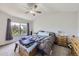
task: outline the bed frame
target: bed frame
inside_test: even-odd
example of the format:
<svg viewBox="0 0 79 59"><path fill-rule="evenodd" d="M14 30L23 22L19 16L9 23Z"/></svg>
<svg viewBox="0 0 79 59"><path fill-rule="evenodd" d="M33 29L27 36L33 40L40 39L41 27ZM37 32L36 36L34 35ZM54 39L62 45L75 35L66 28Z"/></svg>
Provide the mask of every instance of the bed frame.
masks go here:
<svg viewBox="0 0 79 59"><path fill-rule="evenodd" d="M34 56L37 52L37 48L35 47L32 51L28 52L26 48L25 47L25 46L20 45L22 44L17 44L16 42L14 51L15 53L17 48L18 48L18 52L17 53L21 56Z"/></svg>

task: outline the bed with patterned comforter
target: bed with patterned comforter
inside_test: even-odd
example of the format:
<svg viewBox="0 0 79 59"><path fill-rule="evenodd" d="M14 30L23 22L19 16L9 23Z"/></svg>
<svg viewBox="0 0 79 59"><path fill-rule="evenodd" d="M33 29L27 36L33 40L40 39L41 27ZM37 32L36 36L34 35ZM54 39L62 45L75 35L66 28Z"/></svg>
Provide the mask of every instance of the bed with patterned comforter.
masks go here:
<svg viewBox="0 0 79 59"><path fill-rule="evenodd" d="M41 49L45 51L47 51L49 52L51 48L50 48L53 44L56 38L55 33L50 33L50 35L49 36L45 35L41 36L43 35L34 35L24 36L17 42L16 43L17 45L22 47L24 49L29 53L35 48L38 46L40 50ZM16 51L16 46L15 49ZM51 53L46 53L49 54ZM47 45L48 45L48 46L47 47ZM47 49L48 50L46 50L46 49Z"/></svg>

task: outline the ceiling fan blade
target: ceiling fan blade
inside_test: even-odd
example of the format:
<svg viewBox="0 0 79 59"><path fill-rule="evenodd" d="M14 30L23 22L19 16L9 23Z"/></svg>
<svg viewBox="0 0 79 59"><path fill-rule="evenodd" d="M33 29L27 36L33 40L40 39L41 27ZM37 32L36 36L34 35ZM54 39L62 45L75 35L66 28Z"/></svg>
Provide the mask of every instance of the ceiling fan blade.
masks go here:
<svg viewBox="0 0 79 59"><path fill-rule="evenodd" d="M38 7L35 3L34 8L35 9Z"/></svg>
<svg viewBox="0 0 79 59"><path fill-rule="evenodd" d="M30 12L28 11L25 12L26 14Z"/></svg>
<svg viewBox="0 0 79 59"><path fill-rule="evenodd" d="M34 7L32 6L36 4L34 3L27 3L28 7Z"/></svg>
<svg viewBox="0 0 79 59"><path fill-rule="evenodd" d="M35 14L31 14L34 16L35 16Z"/></svg>
<svg viewBox="0 0 79 59"><path fill-rule="evenodd" d="M36 13L43 13L40 11L36 11Z"/></svg>

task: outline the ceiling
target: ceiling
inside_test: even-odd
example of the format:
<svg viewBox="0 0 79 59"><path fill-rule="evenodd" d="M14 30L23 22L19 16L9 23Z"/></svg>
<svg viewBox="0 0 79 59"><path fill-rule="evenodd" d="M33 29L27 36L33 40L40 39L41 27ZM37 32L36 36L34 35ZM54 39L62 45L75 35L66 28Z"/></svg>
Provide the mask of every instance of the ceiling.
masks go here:
<svg viewBox="0 0 79 59"><path fill-rule="evenodd" d="M29 10L28 5L27 7L27 3L1 3L0 6L0 10L12 15L18 17L31 20L32 19L38 16L45 15L43 14L54 12L58 12L56 11L61 12L79 12L79 3L40 3L38 4L38 8L37 9L42 11L42 14L38 14L35 16L30 15L32 14L25 14L26 11Z"/></svg>

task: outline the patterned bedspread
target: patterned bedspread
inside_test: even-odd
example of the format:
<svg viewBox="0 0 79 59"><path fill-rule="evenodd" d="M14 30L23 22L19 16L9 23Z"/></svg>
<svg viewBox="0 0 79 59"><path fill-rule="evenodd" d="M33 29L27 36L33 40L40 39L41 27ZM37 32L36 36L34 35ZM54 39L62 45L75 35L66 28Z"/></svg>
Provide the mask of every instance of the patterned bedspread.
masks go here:
<svg viewBox="0 0 79 59"><path fill-rule="evenodd" d="M27 50L29 52L33 51L31 50L33 49L37 46L39 42L44 42L42 41L46 40L50 38L50 40L52 36L46 36L34 35L30 35L28 36L24 36L19 40L18 44L21 46L23 46L23 48ZM52 41L53 41L53 40L52 39Z"/></svg>
<svg viewBox="0 0 79 59"><path fill-rule="evenodd" d="M45 38L47 37L45 36L40 36L34 35L30 35L28 36L24 36L17 42L16 43L20 46L24 48L26 50L27 50L28 53L32 51L38 44L38 42L39 42Z"/></svg>
<svg viewBox="0 0 79 59"><path fill-rule="evenodd" d="M20 41L19 39L20 44L24 45L25 47L26 45L26 48L30 47L32 45L36 42L38 42L42 40L48 36L40 36L36 35L32 36L34 35L30 35L28 36L22 37Z"/></svg>

